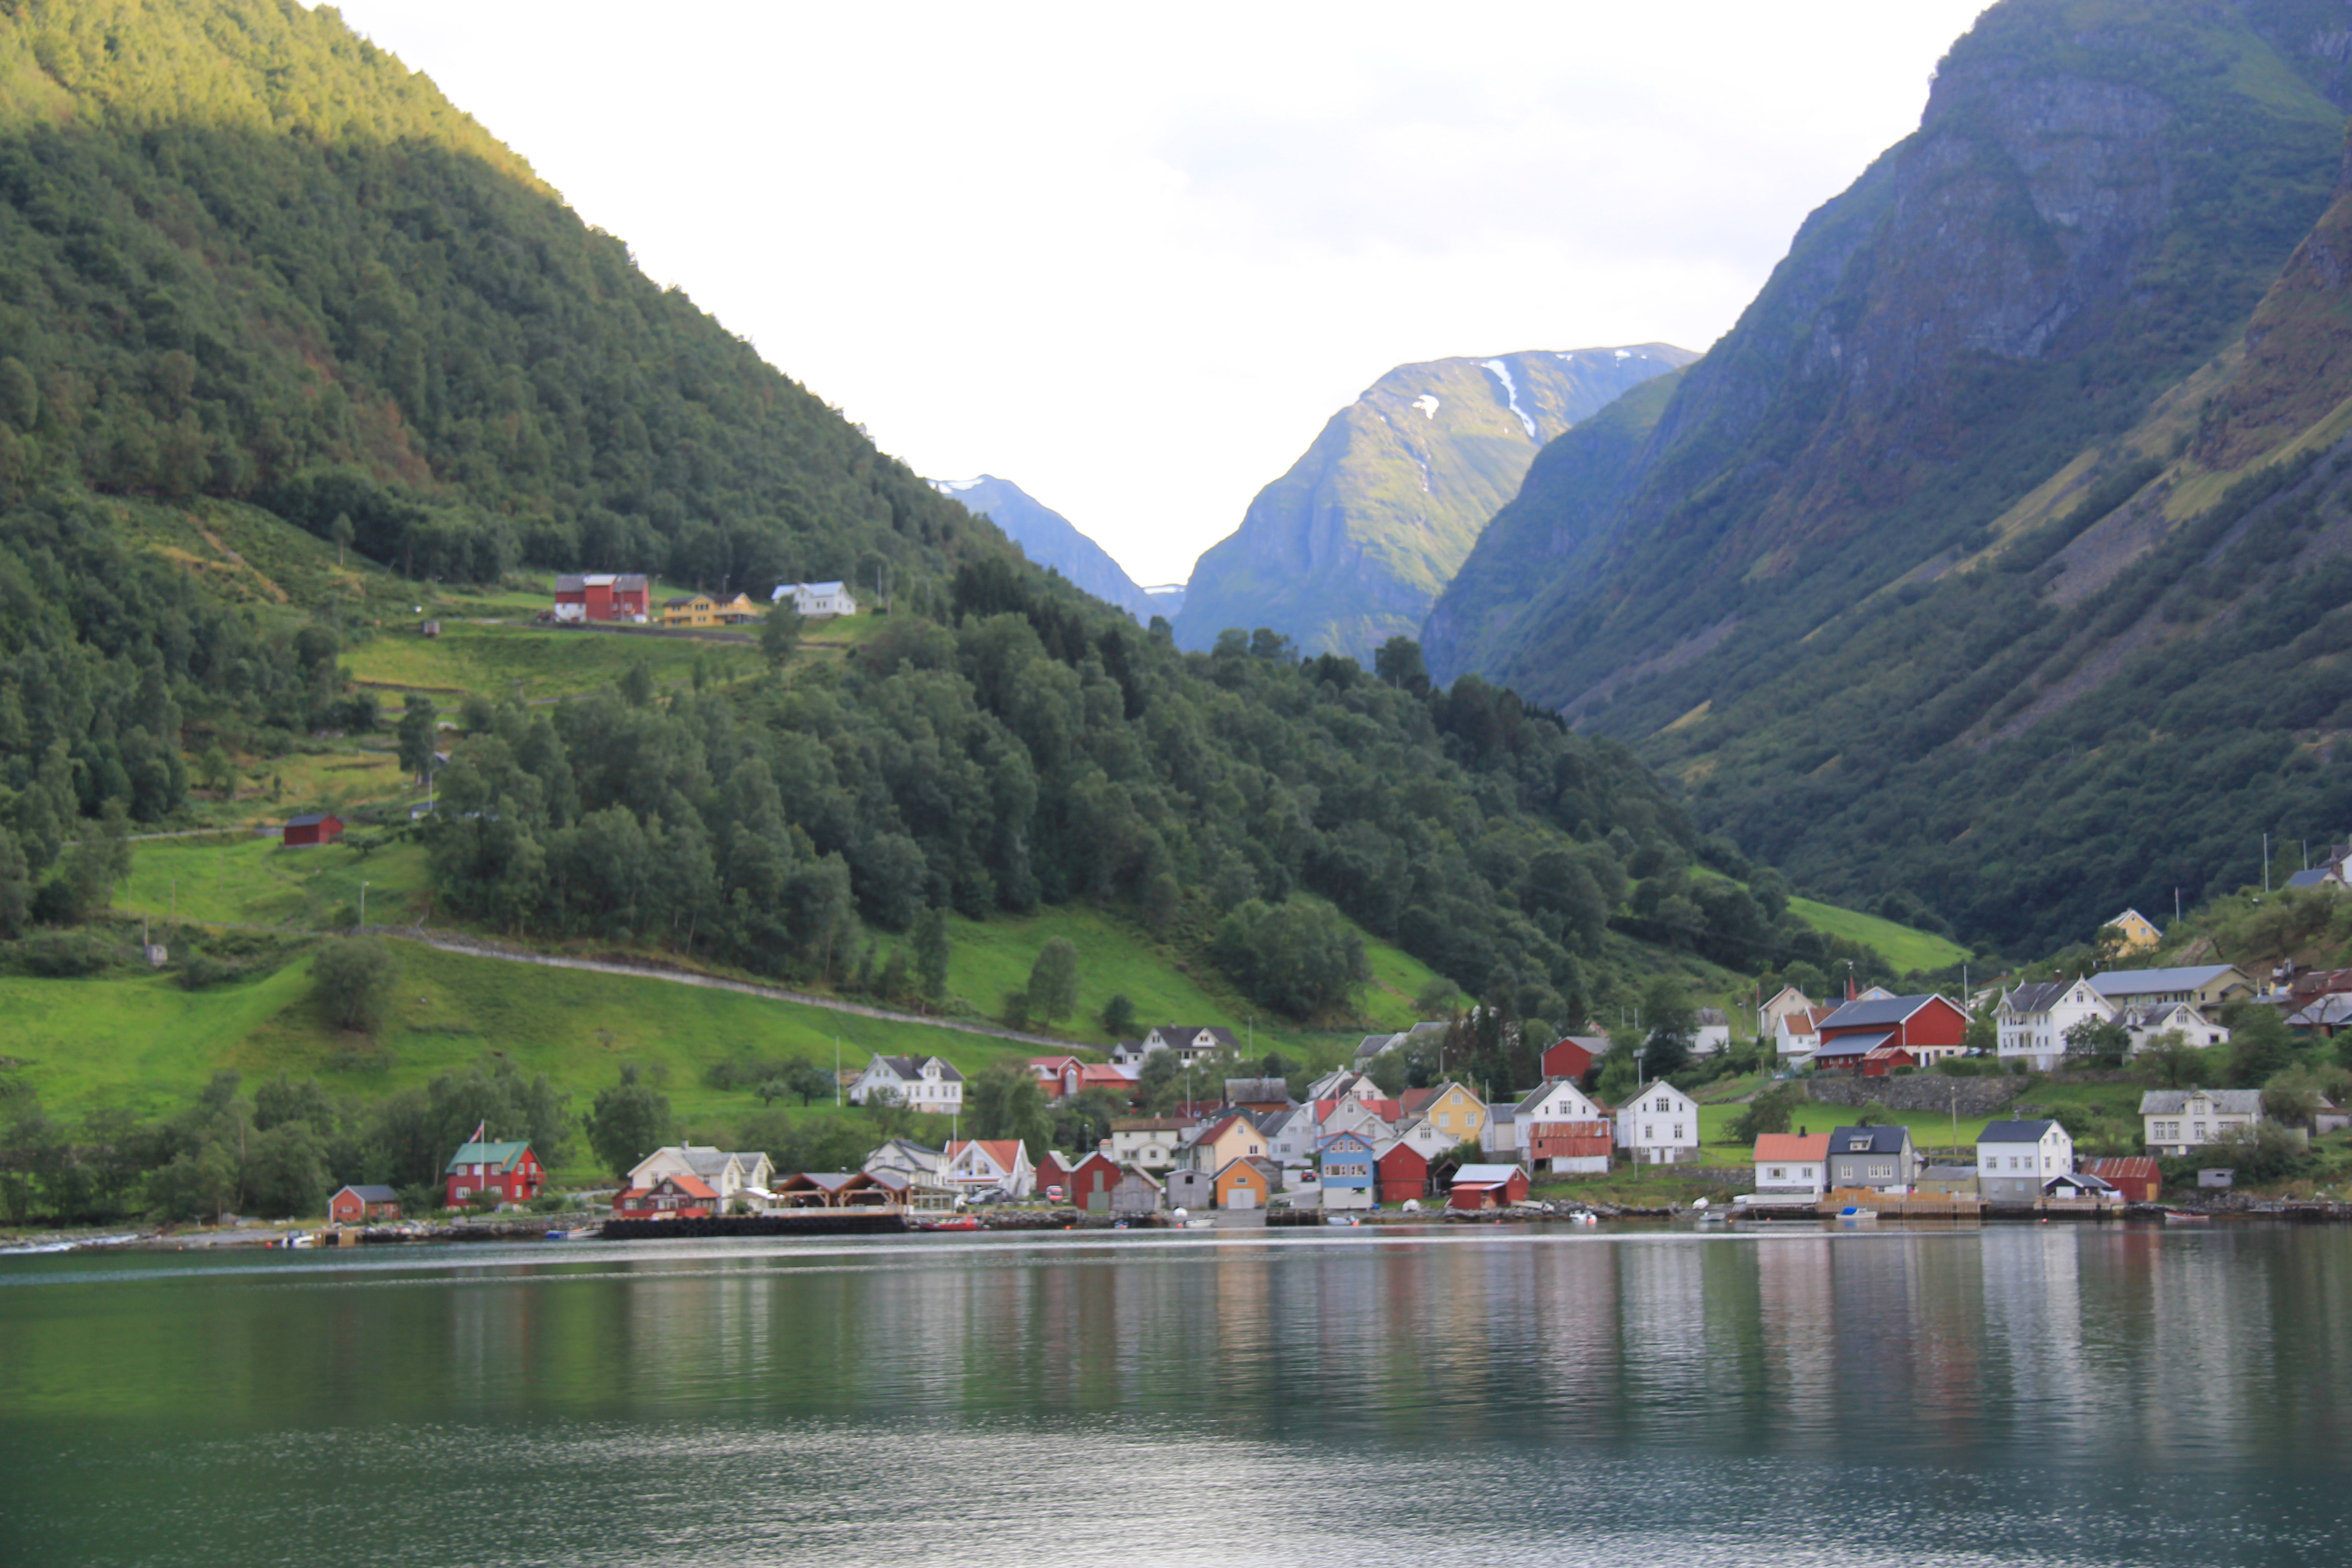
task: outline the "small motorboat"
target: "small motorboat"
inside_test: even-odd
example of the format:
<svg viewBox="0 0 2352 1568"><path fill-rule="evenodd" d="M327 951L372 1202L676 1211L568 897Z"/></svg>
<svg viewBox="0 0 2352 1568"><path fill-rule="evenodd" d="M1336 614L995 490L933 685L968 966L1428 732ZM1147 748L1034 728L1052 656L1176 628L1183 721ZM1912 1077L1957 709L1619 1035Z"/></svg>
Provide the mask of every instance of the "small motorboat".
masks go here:
<svg viewBox="0 0 2352 1568"><path fill-rule="evenodd" d="M1874 1223L1880 1218L1876 1211L1856 1205L1848 1205L1841 1209L1837 1217L1842 1224Z"/></svg>
<svg viewBox="0 0 2352 1568"><path fill-rule="evenodd" d="M2168 1208L2163 1211L2164 1221L2168 1224L2210 1223L2210 1215Z"/></svg>
<svg viewBox="0 0 2352 1568"><path fill-rule="evenodd" d="M1329 1215L1325 1219L1326 1226L1343 1227L1352 1227L1360 1225L1361 1220L1352 1215Z"/></svg>
<svg viewBox="0 0 2352 1568"><path fill-rule="evenodd" d="M979 1217L968 1215L956 1215L921 1224L920 1228L929 1231L950 1231L958 1232L977 1231L984 1228Z"/></svg>

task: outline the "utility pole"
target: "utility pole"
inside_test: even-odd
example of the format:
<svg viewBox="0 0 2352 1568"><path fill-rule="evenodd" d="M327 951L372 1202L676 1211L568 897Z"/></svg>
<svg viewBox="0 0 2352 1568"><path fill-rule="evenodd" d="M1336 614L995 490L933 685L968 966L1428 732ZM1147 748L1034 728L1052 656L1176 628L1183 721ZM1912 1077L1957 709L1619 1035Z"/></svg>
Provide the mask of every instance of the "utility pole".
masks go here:
<svg viewBox="0 0 2352 1568"><path fill-rule="evenodd" d="M360 885L359 906L359 926L363 931L366 925L365 915L365 895L368 884L365 879Z"/></svg>
<svg viewBox="0 0 2352 1568"><path fill-rule="evenodd" d="M2263 876L2265 894L2271 892L2270 880L2270 859L2267 831L2263 836Z"/></svg>
<svg viewBox="0 0 2352 1568"><path fill-rule="evenodd" d="M840 1081L840 1041L837 1032L834 1039L835 1049L835 1074L836 1095L836 1110L842 1106L842 1090ZM951 1132L953 1120L951 1117Z"/></svg>

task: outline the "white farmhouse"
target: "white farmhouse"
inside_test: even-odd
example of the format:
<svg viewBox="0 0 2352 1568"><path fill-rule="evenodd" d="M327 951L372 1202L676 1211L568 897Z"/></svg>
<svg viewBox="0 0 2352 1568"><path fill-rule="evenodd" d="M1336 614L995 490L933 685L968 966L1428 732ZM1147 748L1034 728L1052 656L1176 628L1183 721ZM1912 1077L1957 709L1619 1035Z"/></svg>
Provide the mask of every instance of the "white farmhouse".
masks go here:
<svg viewBox="0 0 2352 1568"><path fill-rule="evenodd" d="M1034 1189L1035 1172L1022 1141L1016 1140L956 1141L948 1144L944 1183L953 1190L971 1192L995 1189L1016 1200L1029 1196Z"/></svg>
<svg viewBox="0 0 2352 1568"><path fill-rule="evenodd" d="M963 1075L941 1058L881 1056L872 1058L862 1074L845 1093L851 1104L864 1105L876 1096L884 1096L912 1110L932 1114L953 1114L961 1112L963 1091Z"/></svg>
<svg viewBox="0 0 2352 1568"><path fill-rule="evenodd" d="M1702 1058L1717 1054L1728 1048L1731 1041L1731 1031L1728 1016L1722 1009L1703 1006L1696 1011L1696 1029L1691 1048L1692 1056Z"/></svg>
<svg viewBox="0 0 2352 1568"><path fill-rule="evenodd" d="M856 605L853 595L843 582L835 581L821 583L799 583L779 585L772 592L772 603L781 603L789 598L796 613L804 617L816 618L856 615Z"/></svg>
<svg viewBox="0 0 2352 1568"><path fill-rule="evenodd" d="M2210 1018L2197 1005L2186 1001L2126 1007L2117 1016L2130 1036L2130 1052L2135 1056L2148 1049L2159 1036L2178 1030L2189 1045L2200 1049L2230 1043L2231 1030Z"/></svg>
<svg viewBox="0 0 2352 1568"><path fill-rule="evenodd" d="M1609 1170L1613 1131L1607 1112L1579 1089L1573 1079L1548 1079L1510 1109L1515 1142L1512 1149L1531 1170L1548 1169L1554 1174L1604 1173Z"/></svg>
<svg viewBox="0 0 2352 1568"><path fill-rule="evenodd" d="M2149 1154L2182 1156L2232 1131L2262 1121L2261 1090L2189 1089L2150 1089L2142 1096L2141 1111L2145 1125L2144 1142Z"/></svg>
<svg viewBox="0 0 2352 1568"><path fill-rule="evenodd" d="M692 1175L706 1183L718 1196L722 1208L747 1189L764 1194L773 1182L772 1167L765 1152L732 1152L692 1144L659 1148L630 1170L627 1186L640 1191L652 1187L667 1177Z"/></svg>
<svg viewBox="0 0 2352 1568"><path fill-rule="evenodd" d="M2049 1181L2074 1173L2074 1152L2071 1136L2055 1120L1991 1121L1978 1140L1978 1192L1990 1203L2029 1203L2042 1196Z"/></svg>
<svg viewBox="0 0 2352 1568"><path fill-rule="evenodd" d="M2004 1063L2021 1058L2035 1070L2045 1071L2056 1069L2066 1052L2065 1032L2084 1021L2106 1021L2114 1017L2116 1007L2088 979L2021 984L2004 996L1996 1013L1998 1055Z"/></svg>
<svg viewBox="0 0 2352 1568"><path fill-rule="evenodd" d="M1644 1086L1631 1103L1619 1110L1616 1120L1616 1143L1636 1163L1696 1163L1699 1159L1698 1107L1688 1096L1664 1080Z"/></svg>

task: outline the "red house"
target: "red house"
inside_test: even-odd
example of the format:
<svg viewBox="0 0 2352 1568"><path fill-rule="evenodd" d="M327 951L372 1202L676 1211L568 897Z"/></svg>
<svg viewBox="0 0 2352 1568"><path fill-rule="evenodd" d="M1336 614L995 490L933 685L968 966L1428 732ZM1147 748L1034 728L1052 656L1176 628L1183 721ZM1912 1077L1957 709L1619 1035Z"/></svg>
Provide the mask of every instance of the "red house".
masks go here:
<svg viewBox="0 0 2352 1568"><path fill-rule="evenodd" d="M402 1208L395 1190L386 1185L344 1185L330 1198L329 1219L336 1224L357 1224L379 1220L396 1222L402 1218Z"/></svg>
<svg viewBox="0 0 2352 1568"><path fill-rule="evenodd" d="M2126 1202L2152 1204L2160 1201L2161 1175L2158 1159L2148 1156L2099 1158L2087 1163L2086 1172L2110 1184Z"/></svg>
<svg viewBox="0 0 2352 1568"><path fill-rule="evenodd" d="M647 577L635 574L589 574L558 575L553 615L559 623L645 622L648 619L649 588Z"/></svg>
<svg viewBox="0 0 2352 1568"><path fill-rule="evenodd" d="M1429 1163L1426 1155L1408 1142L1399 1142L1376 1161L1376 1188L1379 1201L1384 1204L1420 1199L1427 1195Z"/></svg>
<svg viewBox="0 0 2352 1568"><path fill-rule="evenodd" d="M444 1170L447 1206L456 1207L467 1204L481 1192L495 1191L503 1202L522 1204L538 1195L544 1184L544 1171L525 1142L470 1142L461 1146Z"/></svg>
<svg viewBox="0 0 2352 1568"><path fill-rule="evenodd" d="M1108 1155L1097 1151L1077 1163L1069 1172L1066 1182L1067 1202L1081 1212L1106 1215L1111 1213L1111 1196L1125 1173L1121 1167Z"/></svg>
<svg viewBox="0 0 2352 1568"><path fill-rule="evenodd" d="M344 830L345 824L332 813L302 815L289 818L283 828L283 844L291 847L322 845L339 840Z"/></svg>
<svg viewBox="0 0 2352 1568"><path fill-rule="evenodd" d="M1455 1174L1447 1200L1450 1209L1474 1211L1503 1208L1528 1197L1529 1184L1528 1173L1521 1165L1474 1164L1462 1166Z"/></svg>
<svg viewBox="0 0 2352 1568"><path fill-rule="evenodd" d="M667 1175L648 1188L625 1188L613 1198L612 1217L623 1219L709 1217L718 1213L719 1196L708 1184L690 1173Z"/></svg>
<svg viewBox="0 0 2352 1568"><path fill-rule="evenodd" d="M1880 1075L1895 1065L1926 1066L1963 1050L1969 1017L1959 1005L1940 994L1927 994L1849 1000L1820 1023L1821 1044L1812 1059L1818 1069L1869 1073L1864 1059L1884 1047L1906 1052L1912 1060L1907 1065L1883 1058L1888 1065L1878 1069Z"/></svg>
<svg viewBox="0 0 2352 1568"><path fill-rule="evenodd" d="M1566 1037L1542 1053L1541 1070L1545 1078L1580 1080L1591 1068L1597 1059L1607 1052L1611 1044L1606 1036Z"/></svg>

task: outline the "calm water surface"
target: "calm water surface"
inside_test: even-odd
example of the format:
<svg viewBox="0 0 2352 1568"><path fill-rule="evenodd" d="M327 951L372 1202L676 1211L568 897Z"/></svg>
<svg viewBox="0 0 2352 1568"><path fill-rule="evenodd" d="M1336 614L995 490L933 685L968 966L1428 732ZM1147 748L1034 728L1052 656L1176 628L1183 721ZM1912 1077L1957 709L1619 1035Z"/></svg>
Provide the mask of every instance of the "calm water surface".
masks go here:
<svg viewBox="0 0 2352 1568"><path fill-rule="evenodd" d="M527 1247L404 1253L0 1258L0 1564L1015 1563L1679 1564L2273 1564L2352 1562L2352 1230L2033 1228L1714 1237L1539 1232L1259 1233Z"/></svg>

